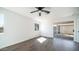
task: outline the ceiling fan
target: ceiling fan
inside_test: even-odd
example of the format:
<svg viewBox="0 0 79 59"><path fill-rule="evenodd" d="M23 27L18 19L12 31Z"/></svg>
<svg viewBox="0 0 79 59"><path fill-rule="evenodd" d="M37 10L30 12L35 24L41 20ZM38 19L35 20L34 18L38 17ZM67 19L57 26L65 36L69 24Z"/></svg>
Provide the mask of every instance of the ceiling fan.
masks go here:
<svg viewBox="0 0 79 59"><path fill-rule="evenodd" d="M39 15L40 17L41 15L41 12L42 12L44 12L48 14L51 12L43 9L46 7L35 7L37 10L30 12L31 13L39 12ZM39 11L40 11L41 11L40 13Z"/></svg>

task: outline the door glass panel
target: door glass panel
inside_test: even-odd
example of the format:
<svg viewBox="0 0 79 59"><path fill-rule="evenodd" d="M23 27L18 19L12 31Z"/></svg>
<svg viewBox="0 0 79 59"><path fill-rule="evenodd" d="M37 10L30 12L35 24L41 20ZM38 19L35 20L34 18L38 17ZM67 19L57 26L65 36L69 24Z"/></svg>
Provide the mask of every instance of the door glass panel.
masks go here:
<svg viewBox="0 0 79 59"><path fill-rule="evenodd" d="M4 18L3 14L0 14L0 33L3 33L4 31Z"/></svg>

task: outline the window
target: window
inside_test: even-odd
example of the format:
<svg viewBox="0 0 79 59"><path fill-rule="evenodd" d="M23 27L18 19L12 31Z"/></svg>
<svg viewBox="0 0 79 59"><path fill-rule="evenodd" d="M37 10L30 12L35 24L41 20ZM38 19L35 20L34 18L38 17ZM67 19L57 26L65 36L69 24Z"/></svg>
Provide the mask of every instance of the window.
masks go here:
<svg viewBox="0 0 79 59"><path fill-rule="evenodd" d="M36 24L35 22L35 31L39 31L39 24Z"/></svg>

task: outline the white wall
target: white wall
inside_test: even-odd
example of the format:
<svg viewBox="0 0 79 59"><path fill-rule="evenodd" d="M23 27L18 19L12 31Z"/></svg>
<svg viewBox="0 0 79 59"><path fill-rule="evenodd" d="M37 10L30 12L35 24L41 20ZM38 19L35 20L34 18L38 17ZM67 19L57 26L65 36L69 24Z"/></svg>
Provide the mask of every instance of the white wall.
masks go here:
<svg viewBox="0 0 79 59"><path fill-rule="evenodd" d="M52 24L48 21L42 21L40 27L41 36L50 37L54 38L53 37L53 28Z"/></svg>
<svg viewBox="0 0 79 59"><path fill-rule="evenodd" d="M12 45L32 38L31 38L36 37L40 35L39 33L40 33L39 31L34 31L34 23L37 23L36 21L26 16L25 18L24 16L15 13L11 11L8 11L9 10L3 9L3 8L0 8L0 14L4 14L4 34L0 34L0 48L3 48L3 47L9 46L9 45ZM38 22L39 23L39 22Z"/></svg>

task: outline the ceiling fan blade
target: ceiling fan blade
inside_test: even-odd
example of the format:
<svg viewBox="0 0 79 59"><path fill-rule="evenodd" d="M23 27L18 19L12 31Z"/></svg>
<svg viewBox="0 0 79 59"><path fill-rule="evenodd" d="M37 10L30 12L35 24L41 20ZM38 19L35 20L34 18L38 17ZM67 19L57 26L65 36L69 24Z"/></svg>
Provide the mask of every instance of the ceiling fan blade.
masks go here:
<svg viewBox="0 0 79 59"><path fill-rule="evenodd" d="M41 16L41 12L40 11L39 16Z"/></svg>
<svg viewBox="0 0 79 59"><path fill-rule="evenodd" d="M41 10L42 12L46 12L47 14L51 12L46 10Z"/></svg>
<svg viewBox="0 0 79 59"><path fill-rule="evenodd" d="M30 12L31 13L38 12L40 10L38 10Z"/></svg>

